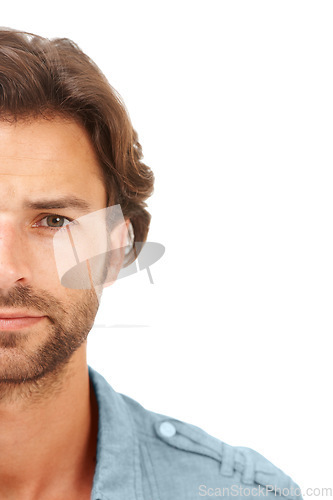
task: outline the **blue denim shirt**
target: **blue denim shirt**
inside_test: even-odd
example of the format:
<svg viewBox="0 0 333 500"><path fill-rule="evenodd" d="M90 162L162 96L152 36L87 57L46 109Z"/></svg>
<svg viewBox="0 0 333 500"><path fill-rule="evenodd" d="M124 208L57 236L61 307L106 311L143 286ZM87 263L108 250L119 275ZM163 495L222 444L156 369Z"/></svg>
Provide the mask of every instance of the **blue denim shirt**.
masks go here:
<svg viewBox="0 0 333 500"><path fill-rule="evenodd" d="M99 415L96 465L91 500L197 500L203 497L257 498L262 495L271 500L281 497L301 499L299 488L288 476L258 453L246 447L233 447L211 436L196 426L163 415L148 411L131 398L115 392L102 376L89 367L89 375L95 392L99 410Z"/></svg>

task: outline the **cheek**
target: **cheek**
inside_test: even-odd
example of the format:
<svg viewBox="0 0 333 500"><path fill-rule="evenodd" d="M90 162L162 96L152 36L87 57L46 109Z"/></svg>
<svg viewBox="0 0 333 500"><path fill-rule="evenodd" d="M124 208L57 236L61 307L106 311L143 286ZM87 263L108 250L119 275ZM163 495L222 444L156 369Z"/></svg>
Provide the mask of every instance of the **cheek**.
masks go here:
<svg viewBox="0 0 333 500"><path fill-rule="evenodd" d="M95 220L83 226L81 217L79 226L71 226L70 230L55 231L54 235L50 236L39 235L33 235L29 238L26 255L29 260L29 266L35 282L38 281L41 287L47 288L54 287L61 290L92 290L95 285L100 285L106 273L105 267L107 259L108 241L105 225L97 224Z"/></svg>
<svg viewBox="0 0 333 500"><path fill-rule="evenodd" d="M33 238L28 242L26 254L26 260L30 269L30 274L32 282L31 285L36 287L39 289L48 291L53 295L66 295L68 289L61 284L61 276L58 269L53 246L53 238Z"/></svg>
<svg viewBox="0 0 333 500"><path fill-rule="evenodd" d="M53 244L56 266L59 278L63 286L67 288L88 290L101 283L101 278L105 265L105 255L108 248L105 224L99 224L97 218L98 212L95 212L76 220L77 224L70 227L57 233L53 240Z"/></svg>
<svg viewBox="0 0 333 500"><path fill-rule="evenodd" d="M74 317L80 313L80 311L87 317L91 313L94 317L98 308L99 302L96 295L94 291L90 290L80 290L70 289L59 285L58 294L59 292L58 298L65 305L66 311L69 315Z"/></svg>
<svg viewBox="0 0 333 500"><path fill-rule="evenodd" d="M27 243L27 251L26 253L30 263L34 272L36 270L38 274L46 273L48 275L57 273L56 261L52 242L52 238L31 238Z"/></svg>
<svg viewBox="0 0 333 500"><path fill-rule="evenodd" d="M89 331L93 326L99 305L99 299L93 290L72 290L62 287L62 295L57 297L59 301L61 301L66 311L63 320L64 326L69 325L76 325L77 330L85 330ZM58 314L56 314L57 321L59 319Z"/></svg>

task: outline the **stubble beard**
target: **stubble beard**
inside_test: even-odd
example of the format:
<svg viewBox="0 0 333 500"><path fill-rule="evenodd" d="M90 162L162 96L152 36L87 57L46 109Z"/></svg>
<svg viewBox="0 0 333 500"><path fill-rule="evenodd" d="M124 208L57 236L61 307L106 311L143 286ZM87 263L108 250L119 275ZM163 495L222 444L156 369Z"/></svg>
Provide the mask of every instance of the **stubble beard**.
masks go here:
<svg viewBox="0 0 333 500"><path fill-rule="evenodd" d="M69 367L70 361L73 355L87 339L88 334L92 327L98 308L99 302L94 290L77 290L74 297L64 304L45 291L40 291L37 295L30 286L20 286L10 291L6 296L0 295L0 307L13 308L23 308L39 312L48 318L41 320L46 323L42 341L34 348L29 347L29 339L33 333L33 326L29 332L0 331L0 401L7 400L11 401L24 398L37 399L51 396L56 391L61 389Z"/></svg>

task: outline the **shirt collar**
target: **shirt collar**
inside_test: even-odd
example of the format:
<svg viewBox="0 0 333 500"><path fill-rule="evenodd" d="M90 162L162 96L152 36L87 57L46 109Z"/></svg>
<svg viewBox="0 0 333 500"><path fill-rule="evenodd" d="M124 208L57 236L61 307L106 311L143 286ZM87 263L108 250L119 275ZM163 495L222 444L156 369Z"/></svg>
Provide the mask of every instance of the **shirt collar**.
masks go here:
<svg viewBox="0 0 333 500"><path fill-rule="evenodd" d="M99 410L96 464L91 500L124 500L135 500L136 496L135 491L139 475L138 445L132 418L126 403L120 394L116 393L104 378L89 366L89 376L94 389Z"/></svg>

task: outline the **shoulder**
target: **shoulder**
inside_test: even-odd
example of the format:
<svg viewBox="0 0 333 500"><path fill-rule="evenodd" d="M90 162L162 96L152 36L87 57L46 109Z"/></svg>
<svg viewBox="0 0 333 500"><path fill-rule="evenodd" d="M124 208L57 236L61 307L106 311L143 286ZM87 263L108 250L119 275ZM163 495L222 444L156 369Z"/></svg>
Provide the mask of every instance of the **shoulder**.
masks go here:
<svg viewBox="0 0 333 500"><path fill-rule="evenodd" d="M249 448L229 445L212 436L200 428L188 423L167 416L149 411L127 396L121 395L132 417L140 449L141 456L150 489L156 488L156 497L162 500L172 498L188 500L205 496L210 497L228 496L237 498L242 497L250 498L259 496L301 499L299 487L290 477L260 454Z"/></svg>
<svg viewBox="0 0 333 500"><path fill-rule="evenodd" d="M102 376L90 369L90 376L97 399L99 412L99 424L97 446L97 462L93 489L94 499L105 499L113 496L130 500L192 500L204 497L228 497L253 499L264 496L270 500L278 498L301 499L300 490L290 477L260 454L249 448L229 445L214 437L196 426L171 417L146 410L142 405L125 395L115 392Z"/></svg>

